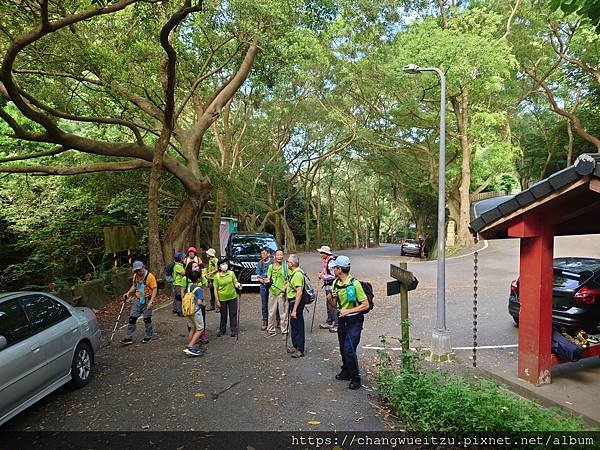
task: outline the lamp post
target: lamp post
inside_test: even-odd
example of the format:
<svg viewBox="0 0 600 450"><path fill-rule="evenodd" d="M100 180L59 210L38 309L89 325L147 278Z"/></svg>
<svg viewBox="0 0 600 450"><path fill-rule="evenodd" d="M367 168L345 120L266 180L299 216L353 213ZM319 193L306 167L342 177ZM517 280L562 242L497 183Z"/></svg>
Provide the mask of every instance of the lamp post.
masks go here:
<svg viewBox="0 0 600 450"><path fill-rule="evenodd" d="M451 352L450 339L450 334L446 327L445 300L445 185L446 181L445 174L446 170L445 151L445 127L446 105L446 82L444 74L438 67L427 67L423 68L413 64L409 64L403 68L403 72L411 74L419 74L423 72L435 72L439 76L441 84L440 113L439 158L438 187L438 209L437 232L438 253L437 266L437 308L436 325L432 333L432 346L431 350L432 358L437 359L446 359Z"/></svg>

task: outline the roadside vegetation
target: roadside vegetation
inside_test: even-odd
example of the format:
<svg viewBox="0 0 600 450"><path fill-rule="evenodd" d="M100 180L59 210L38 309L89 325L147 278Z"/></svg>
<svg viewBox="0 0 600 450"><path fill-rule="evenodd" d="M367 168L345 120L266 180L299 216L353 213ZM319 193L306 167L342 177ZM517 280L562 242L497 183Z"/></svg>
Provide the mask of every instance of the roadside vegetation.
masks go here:
<svg viewBox="0 0 600 450"><path fill-rule="evenodd" d="M410 427L411 431L460 433L469 432L505 432L509 433L559 431L587 431L592 429L584 424L582 420L556 408L546 408L532 401L521 398L494 382L466 374L451 374L447 371L425 367L418 353L411 351L403 353L397 361L385 351L380 351L380 362L377 383L380 395L396 416Z"/></svg>

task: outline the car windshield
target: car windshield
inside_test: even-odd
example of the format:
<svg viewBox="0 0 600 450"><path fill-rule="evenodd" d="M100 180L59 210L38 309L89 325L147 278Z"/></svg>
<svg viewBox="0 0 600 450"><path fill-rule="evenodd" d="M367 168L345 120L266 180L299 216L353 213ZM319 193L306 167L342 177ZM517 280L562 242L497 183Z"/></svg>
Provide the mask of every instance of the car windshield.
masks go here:
<svg viewBox="0 0 600 450"><path fill-rule="evenodd" d="M266 247L270 249L273 254L278 248L276 241L272 238L267 236L238 236L232 238L230 252L231 257L256 255L258 260L261 249Z"/></svg>
<svg viewBox="0 0 600 450"><path fill-rule="evenodd" d="M418 244L418 242L416 240L412 239L408 239L404 242L407 244Z"/></svg>

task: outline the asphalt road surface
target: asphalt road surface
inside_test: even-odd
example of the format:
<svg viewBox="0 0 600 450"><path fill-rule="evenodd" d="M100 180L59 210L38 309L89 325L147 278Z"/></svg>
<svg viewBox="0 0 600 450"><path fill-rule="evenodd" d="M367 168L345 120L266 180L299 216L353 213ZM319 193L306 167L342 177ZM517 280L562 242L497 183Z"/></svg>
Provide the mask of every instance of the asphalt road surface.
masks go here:
<svg viewBox="0 0 600 450"><path fill-rule="evenodd" d="M306 357L292 360L286 352L284 335L270 338L260 331L260 301L257 291L243 293L241 311L241 332L239 342L227 335L217 339L218 314L208 312L208 328L210 339L205 356L192 359L184 354L186 327L183 319L174 316L167 307L154 312L155 338L149 345L141 344L141 326L134 346L120 347L116 342L97 353L95 376L88 386L76 391L60 389L6 423L0 430L122 430L200 430L204 431L243 430L372 430L402 429L402 425L389 418L376 395L373 377L381 335L386 335L391 347L399 347L400 325L399 296L386 297L386 282L390 281L389 264L404 261L419 280L418 288L409 295L412 346L428 347L436 313L436 261L423 262L415 258L399 257L399 246L389 245L374 249L358 249L342 252L352 258L352 273L359 279L372 281L375 293L375 309L367 315L360 345L360 362L363 374L363 390L349 391L347 383L334 380L340 365L337 335L318 329L318 323L325 319L325 306L321 297L317 303L313 334L310 330L312 310L305 314L307 332ZM510 283L518 274L518 240L480 242L479 265L478 346L513 345L517 343L517 330L507 312L507 298ZM472 347L473 254L448 258L446 268L447 325L453 347ZM600 256L600 234L591 236L556 238L555 256ZM314 281L321 265L317 252L301 255L301 265ZM458 357L468 361L470 350L457 350ZM498 352L498 360L515 349L491 350Z"/></svg>

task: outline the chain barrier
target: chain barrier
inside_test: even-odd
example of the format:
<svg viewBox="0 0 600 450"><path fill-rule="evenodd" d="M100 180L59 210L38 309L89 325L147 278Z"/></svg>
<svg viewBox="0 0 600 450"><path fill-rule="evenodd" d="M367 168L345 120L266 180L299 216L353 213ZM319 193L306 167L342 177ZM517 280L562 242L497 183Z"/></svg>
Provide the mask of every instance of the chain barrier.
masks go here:
<svg viewBox="0 0 600 450"><path fill-rule="evenodd" d="M473 296L473 348L472 353L473 367L477 367L477 322L478 312L477 308L478 300L477 301L478 295L478 252L477 248L478 242L478 236L476 233L474 237L475 245L476 249L474 253L474 273Z"/></svg>

